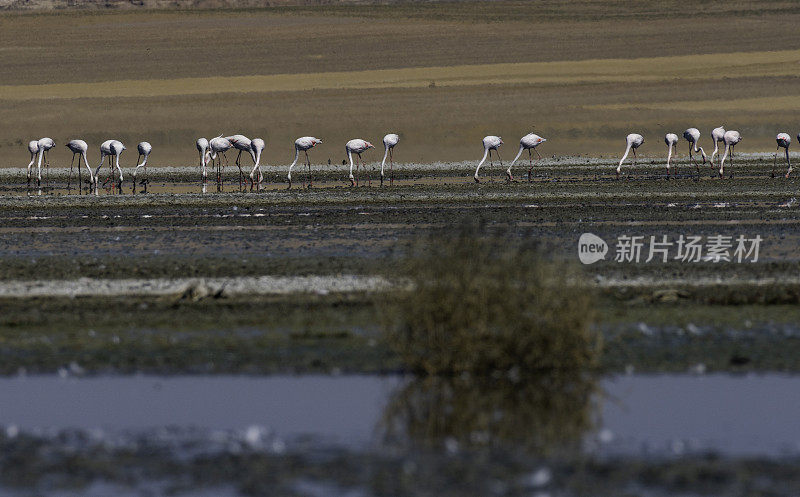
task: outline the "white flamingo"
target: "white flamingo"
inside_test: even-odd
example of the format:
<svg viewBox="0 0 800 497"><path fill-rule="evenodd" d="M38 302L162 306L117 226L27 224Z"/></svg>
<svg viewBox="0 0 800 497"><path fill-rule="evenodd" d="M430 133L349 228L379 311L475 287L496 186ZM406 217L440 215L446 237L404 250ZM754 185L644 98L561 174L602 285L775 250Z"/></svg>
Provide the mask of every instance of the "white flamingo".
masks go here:
<svg viewBox="0 0 800 497"><path fill-rule="evenodd" d="M49 162L46 158L46 153L55 146L55 141L50 138L45 137L38 140L38 148L37 171L37 186L41 186L41 168L43 157L45 158L44 162L47 170L47 177L49 183Z"/></svg>
<svg viewBox="0 0 800 497"><path fill-rule="evenodd" d="M196 143L196 147L199 153L200 157L202 174L203 182L206 182L207 178L206 165L210 161L209 142L206 138L202 137L197 139Z"/></svg>
<svg viewBox="0 0 800 497"><path fill-rule="evenodd" d="M100 149L101 155L100 162L94 174L96 188L99 181L99 173L106 156L109 156L110 180L115 166L119 173L119 187L121 187L123 180L123 175L120 163L120 155L127 148L118 140L106 140L101 144ZM112 163L111 155L115 157L116 164Z"/></svg>
<svg viewBox="0 0 800 497"><path fill-rule="evenodd" d="M36 161L36 157L39 151L38 140L31 140L28 144L28 149L31 155L31 159L27 167L27 176L28 186L30 185L31 177L31 169L33 165Z"/></svg>
<svg viewBox="0 0 800 497"><path fill-rule="evenodd" d="M724 142L724 136L726 132L725 128L721 126L720 127L713 129L711 133L711 136L714 143L714 149L710 158L710 162L713 167L714 157L719 153L719 143Z"/></svg>
<svg viewBox="0 0 800 497"><path fill-rule="evenodd" d="M789 155L789 147L791 142L791 138L789 134L785 133L779 133L776 137L777 147L773 163L773 168L771 176L774 178L775 176L775 169L777 158L778 151L781 147L785 149L785 155L787 163L788 169L785 178L788 178L792 170Z"/></svg>
<svg viewBox="0 0 800 497"><path fill-rule="evenodd" d="M147 171L146 166L150 154L152 150L152 145L148 142L140 142L137 146L138 153L137 162L143 157L143 161L137 165L135 169L133 174L134 178L133 182L133 186L134 192L136 185L136 178L139 168L144 168L145 176ZM142 181L145 186L145 191L146 193L147 182L146 178Z"/></svg>
<svg viewBox="0 0 800 497"><path fill-rule="evenodd" d="M725 146L724 153L721 160L719 173L721 178L723 177L725 160L729 152L731 156L731 166L733 162L733 157L734 147L743 139L738 131L730 130L725 132L723 139ZM731 178L733 175L731 173Z"/></svg>
<svg viewBox="0 0 800 497"><path fill-rule="evenodd" d="M218 192L224 188L224 165L228 164L227 158L225 152L234 146L231 140L220 135L220 136L214 138L209 141L209 147L211 151L211 157L212 163L216 158L217 162L217 186Z"/></svg>
<svg viewBox="0 0 800 497"><path fill-rule="evenodd" d="M323 140L315 137L307 136L299 138L294 142L295 152L294 160L289 167L289 169L287 177L289 184L288 188L291 189L292 181L291 173L298 160L300 151L304 151L308 170L308 175L309 185L311 185L311 163L308 154L308 150L323 142ZM352 178L352 165L351 167L351 180ZM352 142L356 140L351 140L348 145Z"/></svg>
<svg viewBox="0 0 800 497"><path fill-rule="evenodd" d="M231 142L238 151L237 157L235 161L235 164L239 170L240 190L241 188L244 175L241 165L241 160L242 152L246 152L252 156L251 149L251 140L247 137L240 134L228 136L224 137Z"/></svg>
<svg viewBox="0 0 800 497"><path fill-rule="evenodd" d="M667 133L665 136L665 142L668 147L667 170L667 179L669 179L670 171L670 163L673 151L677 144L679 139L677 135L673 133Z"/></svg>
<svg viewBox="0 0 800 497"><path fill-rule="evenodd" d="M520 143L520 147L518 153L510 165L507 171L507 176L509 180L513 180L511 169L515 163L520 157L524 150L528 150L529 156L529 166L528 181L531 182L532 170L533 166L531 150L535 151L540 161L542 158L536 147L547 140L534 133L529 133L521 138Z"/></svg>
<svg viewBox="0 0 800 497"><path fill-rule="evenodd" d="M702 156L703 161L703 165L707 162L707 157L702 147L699 147L698 143L700 136L700 131L696 128L687 128L683 133L683 137L690 143L689 154L690 160L696 165L698 173L699 173L700 166L694 158L692 153L700 152Z"/></svg>
<svg viewBox="0 0 800 497"><path fill-rule="evenodd" d="M81 191L82 183L80 160L82 158L84 163L90 174L90 184L94 183L93 171L91 167L88 163L87 154L88 150L88 146L85 141L78 139L72 139L65 145L73 152L68 179L68 189L70 188L71 182L71 177L75 155L80 154L78 162L79 186L78 185L79 192Z"/></svg>
<svg viewBox="0 0 800 497"><path fill-rule="evenodd" d="M384 136L383 141L385 149L385 153L381 165L381 186L383 185L384 177L384 167L388 155L390 162L390 184L393 184L393 149L399 141L399 135L397 134L391 133Z"/></svg>
<svg viewBox="0 0 800 497"><path fill-rule="evenodd" d="M633 151L634 160L633 161L633 166L635 166L637 157L636 151L644 142L644 137L640 134L632 133L626 136L626 149L624 154L622 157L616 170L617 179L618 179L621 171L621 166L631 150Z"/></svg>
<svg viewBox="0 0 800 497"><path fill-rule="evenodd" d="M490 166L494 166L490 152L495 151L502 168L502 160L499 154L499 148L503 143L502 139L498 136L488 135L483 138L482 143L485 151L483 156L476 169L474 176L474 180L477 184L480 182L478 174L481 167L487 158L487 155L490 161Z"/></svg>
<svg viewBox="0 0 800 497"><path fill-rule="evenodd" d="M351 182L351 186L358 186L357 180L354 181L353 170L353 161L352 154L355 153L358 157L365 169L367 171L366 165L363 160L361 154L367 150L374 147L371 143L362 139L352 139L346 143L345 149L350 163L350 169L349 178ZM369 185L371 185L371 180L367 172ZM358 165L357 167L357 173L358 171Z"/></svg>
<svg viewBox="0 0 800 497"><path fill-rule="evenodd" d="M254 174L257 169L258 172L258 183L260 188L263 178L263 176L260 167L260 161L261 155L265 147L265 143L263 139L257 138L251 139L250 148L250 155L254 162L254 167L250 174L251 186L251 192L254 186Z"/></svg>

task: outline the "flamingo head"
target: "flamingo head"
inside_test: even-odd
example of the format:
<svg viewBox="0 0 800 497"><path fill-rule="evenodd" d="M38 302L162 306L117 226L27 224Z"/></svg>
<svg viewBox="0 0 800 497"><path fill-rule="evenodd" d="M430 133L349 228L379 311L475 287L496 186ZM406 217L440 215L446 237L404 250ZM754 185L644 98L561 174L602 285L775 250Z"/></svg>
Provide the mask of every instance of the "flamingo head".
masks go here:
<svg viewBox="0 0 800 497"><path fill-rule="evenodd" d="M374 148L374 145L369 142L366 142L366 145L367 149L372 148Z"/></svg>
<svg viewBox="0 0 800 497"><path fill-rule="evenodd" d="M499 141L501 145L505 143L503 141L502 139L498 137L499 139Z"/></svg>
<svg viewBox="0 0 800 497"><path fill-rule="evenodd" d="M318 144L323 143L323 139L320 138L316 138L314 143L315 145Z"/></svg>
<svg viewBox="0 0 800 497"><path fill-rule="evenodd" d="M548 140L544 138L542 138L540 136L538 143L542 143Z"/></svg>

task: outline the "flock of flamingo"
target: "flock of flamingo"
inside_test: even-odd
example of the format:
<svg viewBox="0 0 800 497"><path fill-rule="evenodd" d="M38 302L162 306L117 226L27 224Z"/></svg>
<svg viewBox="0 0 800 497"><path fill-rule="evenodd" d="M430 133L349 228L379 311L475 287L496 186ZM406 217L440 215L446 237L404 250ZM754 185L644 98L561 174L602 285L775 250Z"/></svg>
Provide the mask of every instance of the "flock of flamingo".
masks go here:
<svg viewBox="0 0 800 497"><path fill-rule="evenodd" d="M263 178L260 161L265 145L264 140L259 138L250 139L242 134L227 136L221 135L211 139L200 138L195 142L200 158L203 183L207 183L207 166L216 167L216 181L218 192L223 189L224 166L229 164L225 153L233 148L238 151L235 163L239 171L239 186L247 182L241 160L243 151L252 157L253 167L249 174L250 189L261 185ZM107 140L100 145L100 162L95 170L89 165L87 157L88 145L84 140L74 139L65 144L73 153L68 179L69 188L76 156L78 156L78 182L82 184L80 159L88 170L90 184L97 190L99 176L104 160L108 155L110 173L107 182L112 180L114 169L119 173L117 186L121 189L123 175L119 157L126 148L120 140ZM709 158L699 145L700 131L696 128L689 128L683 132L683 136L689 143L689 157L699 171L700 166L693 154L700 152L704 166L707 161L713 167L715 158L720 152L720 143L725 144L719 163L719 177L723 178L725 162L730 152L732 163L734 147L743 139L740 132L717 127L711 133L714 149ZM57 144L50 138L29 141L28 147L31 157L27 170L27 179L30 186L33 163L37 165L37 185L41 186L43 163L49 171L47 152ZM358 171L360 165L367 169L361 154L375 146L363 139L352 139L345 144L345 151L350 164L349 177L352 186L358 186ZM541 160L537 147L547 140L531 132L521 138L518 152L506 171L507 180L513 181L512 168L524 151L528 150L529 160L528 178L530 182L533 168L533 150ZM312 187L311 164L308 151L321 143L323 139L307 136L299 138L294 142L295 156L288 170L289 189L292 185L292 170L303 152L308 170L308 186ZM499 136L490 135L483 138L484 154L475 171L474 180L480 182L479 172L486 160L493 166L493 151L502 165L499 149L504 142ZM388 158L390 167L390 182L393 182L393 151L399 140L398 134L391 133L384 136L383 141L385 152L381 163L380 180L383 186L385 166ZM636 165L636 150L645 142L642 134L632 133L626 136L626 149L616 169L618 179L622 165L632 150L634 158L632 165ZM135 191L137 172L143 167L146 176L148 158L153 149L149 142L140 142L137 146L139 155L134 173L133 187ZM785 177L789 176L792 170L788 151L791 141L790 134L780 132L776 137L777 145L773 165L773 178L779 149L784 148L788 168ZM667 178L669 178L671 161L679 139L675 133L667 133L664 140L668 148L667 163ZM355 165L356 176L352 173Z"/></svg>

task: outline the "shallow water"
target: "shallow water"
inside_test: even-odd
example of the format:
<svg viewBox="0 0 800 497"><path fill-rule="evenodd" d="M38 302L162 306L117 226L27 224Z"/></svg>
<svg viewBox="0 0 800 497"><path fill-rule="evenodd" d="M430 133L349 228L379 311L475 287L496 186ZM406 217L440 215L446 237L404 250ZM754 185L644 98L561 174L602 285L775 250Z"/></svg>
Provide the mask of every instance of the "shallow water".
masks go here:
<svg viewBox="0 0 800 497"><path fill-rule="evenodd" d="M489 392L462 386L421 383L398 377L360 376L198 376L164 377L149 376L75 377L64 371L62 376L28 376L0 379L0 423L8 432L44 436L63 430L101 431L106 434L143 433L166 427L191 428L195 434L223 430L244 433L256 431L269 433L290 445L305 437L353 449L378 448L387 440L387 431L421 444L448 442L466 432L473 440L478 432L483 442L503 439L510 428L515 443L526 444L526 426L536 426L537 436L550 431L558 435L547 444L569 443L570 433L580 437L583 452L638 456L714 452L727 456L792 456L800 454L800 376L774 375L629 375L603 379L593 386L590 398L565 392L562 386L551 391L533 384L528 395L525 384L505 394L502 387ZM473 420L481 419L488 404L494 417L503 420L499 425L478 426ZM484 399L489 401L454 402L447 398ZM430 420L442 421L441 426L430 426ZM538 438L532 445L541 447Z"/></svg>

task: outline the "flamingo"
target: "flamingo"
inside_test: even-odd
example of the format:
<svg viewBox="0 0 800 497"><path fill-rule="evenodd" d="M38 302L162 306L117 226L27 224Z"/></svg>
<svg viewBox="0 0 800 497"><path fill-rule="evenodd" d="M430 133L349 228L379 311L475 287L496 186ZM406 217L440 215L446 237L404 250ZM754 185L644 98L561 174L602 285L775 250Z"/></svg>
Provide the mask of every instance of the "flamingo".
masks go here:
<svg viewBox="0 0 800 497"><path fill-rule="evenodd" d="M669 179L670 171L670 162L673 150L676 146L679 140L677 135L673 133L667 133L665 136L665 142L668 147L667 170L667 179Z"/></svg>
<svg viewBox="0 0 800 497"><path fill-rule="evenodd" d="M31 169L33 165L36 161L36 157L39 151L38 140L31 140L28 144L28 149L31 155L31 159L27 167L27 176L28 186L30 186L31 174Z"/></svg>
<svg viewBox="0 0 800 497"><path fill-rule="evenodd" d="M311 166L308 154L308 150L323 142L323 140L315 137L307 136L296 139L294 144L295 150L295 155L294 160L289 167L288 176L287 176L289 184L288 188L291 189L292 180L291 173L292 169L298 161L299 155L299 151L304 151L308 170L309 187L311 184ZM349 149L347 149L351 142L359 140L352 140L345 146L349 156ZM351 180L352 178L352 165L351 167Z"/></svg>
<svg viewBox="0 0 800 497"><path fill-rule="evenodd" d="M42 160L44 156L45 158L44 160L47 171L47 177L49 183L49 162L46 158L46 153L55 146L55 141L50 138L45 137L38 140L38 149L37 172L37 186L41 187L41 170Z"/></svg>
<svg viewBox="0 0 800 497"><path fill-rule="evenodd" d="M390 162L390 184L393 184L393 149L397 144L399 142L399 138L398 134L391 133L384 136L383 141L385 149L385 153L381 165L381 186L383 185L384 175L384 166L388 155L389 156Z"/></svg>
<svg viewBox="0 0 800 497"><path fill-rule="evenodd" d="M251 192L254 186L254 172L258 169L258 177L259 189L263 178L260 168L260 161L261 155L265 147L265 143L263 139L255 138L250 142L250 153L254 163L254 167L250 174L251 184Z"/></svg>
<svg viewBox="0 0 800 497"><path fill-rule="evenodd" d="M725 128L721 126L720 127L713 129L711 133L712 139L714 143L714 149L710 158L710 162L713 167L714 157L719 153L719 143L724 142L724 136L726 132Z"/></svg>
<svg viewBox="0 0 800 497"><path fill-rule="evenodd" d="M503 143L502 139L499 136L489 135L484 137L482 141L485 152L483 157L477 167L474 175L474 179L476 183L480 182L478 175L480 169L488 156L490 161L490 165L493 166L491 151L494 150L497 155L502 167L502 161L499 154L499 148Z"/></svg>
<svg viewBox="0 0 800 497"><path fill-rule="evenodd" d="M251 151L251 140L245 136L240 134L228 136L224 137L231 142L238 151L237 157L234 164L238 167L240 173L239 178L240 183L239 185L241 190L244 173L241 167L241 158L242 152L246 152L252 156Z"/></svg>
<svg viewBox="0 0 800 497"><path fill-rule="evenodd" d="M631 150L633 151L634 158L633 165L634 167L636 164L636 160L637 158L636 151L644 142L644 137L640 134L632 133L626 136L626 149L624 154L616 170L617 179L619 179L619 175L621 170L621 166Z"/></svg>
<svg viewBox="0 0 800 497"><path fill-rule="evenodd" d="M94 174L95 180L95 186L96 188L99 181L99 173L106 156L109 156L109 166L111 170L111 175L115 166L119 173L119 187L121 188L123 177L122 170L119 161L121 153L126 149L122 142L115 140L105 140L100 147L101 157L100 162ZM111 161L110 155L115 155L116 167ZM110 174L109 179L112 178Z"/></svg>
<svg viewBox="0 0 800 497"><path fill-rule="evenodd" d="M719 173L721 178L723 177L724 163L729 151L731 155L731 163L732 165L733 153L735 145L742 141L742 137L738 131L729 130L724 133L723 139L725 146L724 153L721 160ZM731 177L733 176L731 173Z"/></svg>
<svg viewBox="0 0 800 497"><path fill-rule="evenodd" d="M196 147L200 155L201 166L203 182L206 182L207 178L206 166L210 159L209 146L209 142L206 138L202 137L197 139L196 143Z"/></svg>
<svg viewBox="0 0 800 497"><path fill-rule="evenodd" d="M529 133L521 138L520 143L520 147L518 153L510 165L507 171L507 176L509 180L513 180L513 177L511 173L511 169L515 163L520 157L524 150L528 150L529 154L529 164L530 164L528 176L528 181L531 182L532 168L533 167L532 160L532 155L531 150L535 151L540 161L542 158L536 147L547 140L534 133Z"/></svg>
<svg viewBox="0 0 800 497"><path fill-rule="evenodd" d="M152 145L148 142L140 142L137 146L137 148L139 155L137 158L137 162L143 157L143 161L137 165L135 169L133 174L134 178L133 183L133 188L135 192L136 180L137 173L139 168L144 167L144 171L146 176L146 167L147 161L152 150ZM145 192L146 194L147 181L146 179L142 181L145 186Z"/></svg>
<svg viewBox="0 0 800 497"><path fill-rule="evenodd" d="M700 136L700 131L696 128L687 128L683 133L683 137L690 143L689 154L690 160L696 165L698 173L700 168L693 156L693 152L700 152L702 156L703 160L703 165L707 162L707 157L702 147L699 147L698 144Z"/></svg>
<svg viewBox="0 0 800 497"><path fill-rule="evenodd" d="M81 190L82 180L81 173L80 158L82 158L90 174L90 184L94 184L94 178L92 169L87 160L88 145L85 141L78 139L74 139L69 141L66 145L73 153L68 180L68 191L70 187L72 169L76 154L80 154L78 163L79 183L79 193Z"/></svg>
<svg viewBox="0 0 800 497"><path fill-rule="evenodd" d="M776 137L777 147L776 152L774 157L773 168L772 172L771 177L775 178L775 172L774 172L776 164L778 151L781 147L785 149L785 154L787 162L788 168L785 178L788 178L790 173L791 173L792 169L789 157L789 147L791 142L791 138L789 134L785 133L779 133Z"/></svg>
<svg viewBox="0 0 800 497"><path fill-rule="evenodd" d="M209 146L211 150L211 157L212 163L216 158L217 162L217 188L219 192L224 186L224 181L223 177L224 171L224 167L222 161L224 157L226 165L228 162L225 152L234 146L231 140L220 135L220 136L214 138L209 141Z"/></svg>
<svg viewBox="0 0 800 497"><path fill-rule="evenodd" d="M346 143L345 149L350 163L350 169L349 178L351 182L351 186L357 186L357 182L354 181L353 170L353 161L352 154L355 153L361 161L366 171L366 165L363 160L361 154L367 150L374 147L371 143L362 139L352 139ZM371 184L368 172L368 179L370 186ZM358 166L357 171L358 173Z"/></svg>

